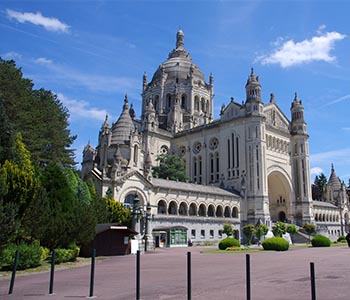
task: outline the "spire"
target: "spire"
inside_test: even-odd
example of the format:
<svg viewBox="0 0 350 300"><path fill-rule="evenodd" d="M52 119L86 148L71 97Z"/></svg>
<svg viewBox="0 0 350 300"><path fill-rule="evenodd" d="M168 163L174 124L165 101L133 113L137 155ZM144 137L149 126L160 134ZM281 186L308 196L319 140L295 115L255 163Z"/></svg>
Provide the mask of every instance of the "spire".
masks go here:
<svg viewBox="0 0 350 300"><path fill-rule="evenodd" d="M176 35L176 49L184 49L184 34L180 27Z"/></svg>
<svg viewBox="0 0 350 300"><path fill-rule="evenodd" d="M129 111L130 117L134 120L136 118L136 114L134 108L133 109L133 104L131 103Z"/></svg>
<svg viewBox="0 0 350 300"><path fill-rule="evenodd" d="M169 57L168 58L180 57L184 57L190 59L190 57L189 53L185 50L184 45L184 34L180 27L176 35L176 48L172 50L173 51L169 53Z"/></svg>
<svg viewBox="0 0 350 300"><path fill-rule="evenodd" d="M125 95L123 109L123 111L128 110L128 97L126 93Z"/></svg>

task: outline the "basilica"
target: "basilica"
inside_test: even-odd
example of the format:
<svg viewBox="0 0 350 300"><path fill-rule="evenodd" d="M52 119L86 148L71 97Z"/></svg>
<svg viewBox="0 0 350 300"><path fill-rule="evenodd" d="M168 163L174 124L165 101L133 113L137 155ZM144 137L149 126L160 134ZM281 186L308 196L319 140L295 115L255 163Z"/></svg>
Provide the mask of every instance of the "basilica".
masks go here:
<svg viewBox="0 0 350 300"><path fill-rule="evenodd" d="M116 200L131 208L137 216L134 221L135 229L148 246L178 246L187 245L188 241L199 244L219 241L223 236L223 223L232 223L236 238L242 238L241 230L244 225L262 222L270 227L274 222L281 221L297 224L314 223L330 235L343 234L349 220L348 211L349 202L343 185L336 176L333 167L325 201L312 201L309 159L309 140L302 101L296 95L292 96L289 114L280 110L273 94L267 99L262 99L260 79L252 68L245 84L246 97L240 101L231 98L221 108L219 118L214 120L214 78L211 73L207 79L185 48L183 30L178 30L175 47L149 80L145 72L143 78L141 117L138 118L126 95L119 118L114 122L106 118L99 132L97 146L87 145L83 151L82 174L83 179L92 178L99 194L103 196L109 193ZM176 154L184 161L188 178L187 183L154 177L151 169L160 162L156 159L162 154Z"/></svg>

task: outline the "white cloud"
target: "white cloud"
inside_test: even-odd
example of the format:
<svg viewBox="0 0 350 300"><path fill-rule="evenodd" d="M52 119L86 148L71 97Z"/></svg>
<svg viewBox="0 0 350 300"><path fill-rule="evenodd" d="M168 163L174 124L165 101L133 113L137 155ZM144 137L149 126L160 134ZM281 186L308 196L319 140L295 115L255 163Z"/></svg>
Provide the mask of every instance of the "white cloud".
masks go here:
<svg viewBox="0 0 350 300"><path fill-rule="evenodd" d="M320 153L310 155L310 160L311 164L316 165L325 164L329 164L329 167L333 162L335 165L339 164L339 165L350 162L350 148L346 148L342 149L336 150Z"/></svg>
<svg viewBox="0 0 350 300"><path fill-rule="evenodd" d="M44 57L39 57L41 58L38 58L34 60L36 63L43 64L52 64L53 62L53 61Z"/></svg>
<svg viewBox="0 0 350 300"><path fill-rule="evenodd" d="M280 64L284 68L314 61L319 61L330 62L335 61L336 57L331 55L331 51L334 47L335 42L343 39L347 36L334 31L323 33L319 31L325 28L322 24L318 31L319 36L315 36L308 40L304 40L300 42L294 42L292 39L285 42L279 38L276 42L275 46L277 47L271 54L260 56L255 61L259 61L263 64Z"/></svg>
<svg viewBox="0 0 350 300"><path fill-rule="evenodd" d="M8 9L6 10L7 14L10 19L14 19L21 23L29 22L35 25L39 25L44 27L47 30L51 31L55 31L68 32L70 26L66 24L55 18L49 18L44 16L39 12L35 13L25 12L24 13Z"/></svg>
<svg viewBox="0 0 350 300"><path fill-rule="evenodd" d="M102 109L103 110L96 108L92 107L91 108L89 103L83 100L70 99L63 94L61 93L57 93L57 95L59 99L62 103L68 109L69 113L72 118L77 118L77 117L81 118L92 119L99 121L102 123L104 120L107 113L107 111Z"/></svg>
<svg viewBox="0 0 350 300"><path fill-rule="evenodd" d="M324 173L323 169L320 167L314 167L310 169L310 175L312 176L316 176L322 174L320 173Z"/></svg>
<svg viewBox="0 0 350 300"><path fill-rule="evenodd" d="M12 59L17 60L22 58L22 55L16 52L10 51L12 52L8 52L1 55L3 59L9 60Z"/></svg>

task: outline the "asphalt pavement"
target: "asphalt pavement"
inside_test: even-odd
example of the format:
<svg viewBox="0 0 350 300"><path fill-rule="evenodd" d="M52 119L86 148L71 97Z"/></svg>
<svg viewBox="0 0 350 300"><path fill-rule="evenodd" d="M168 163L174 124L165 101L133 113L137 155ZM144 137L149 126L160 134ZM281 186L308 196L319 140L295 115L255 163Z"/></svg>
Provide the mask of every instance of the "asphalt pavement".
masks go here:
<svg viewBox="0 0 350 300"><path fill-rule="evenodd" d="M140 300L187 300L187 252L191 252L191 300L212 300L221 299L246 300L246 253L208 254L200 252L207 247L158 249L153 253L148 253L140 255ZM350 284L350 248L342 246L329 248L303 248L291 249L285 252L258 252L250 253L251 285L251 300L306 300L311 299L310 261L314 263L315 268L316 300L350 300L349 288ZM30 299L37 300L80 299L89 298L90 291L90 266L83 266L75 268L55 271L53 290L54 294L49 296L49 272L17 276L12 294L8 295L10 278L4 278L0 280L0 299ZM93 298L107 300L129 300L136 299L136 255L108 257L96 261L93 291Z"/></svg>

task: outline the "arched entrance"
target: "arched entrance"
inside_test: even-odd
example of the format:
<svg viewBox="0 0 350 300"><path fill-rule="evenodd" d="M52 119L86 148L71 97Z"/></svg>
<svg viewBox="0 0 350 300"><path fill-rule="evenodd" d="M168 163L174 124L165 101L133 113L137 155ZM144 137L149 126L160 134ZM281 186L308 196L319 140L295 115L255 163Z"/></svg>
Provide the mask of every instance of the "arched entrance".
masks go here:
<svg viewBox="0 0 350 300"><path fill-rule="evenodd" d="M278 220L282 222L285 222L286 220L286 215L284 211L280 211L278 215Z"/></svg>
<svg viewBox="0 0 350 300"><path fill-rule="evenodd" d="M289 181L283 173L279 171L272 171L268 176L268 185L269 207L271 221L274 222L282 221L283 222L291 222L292 217L291 194L291 186Z"/></svg>

